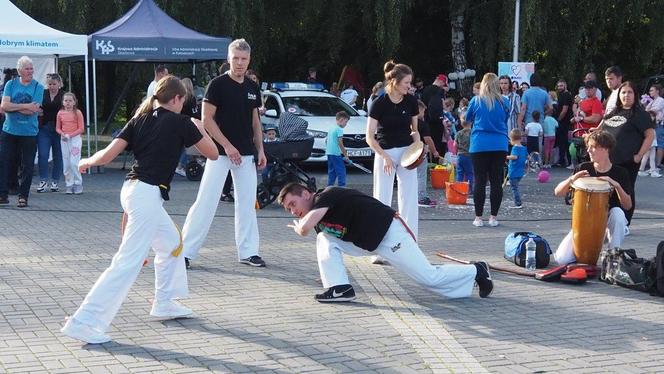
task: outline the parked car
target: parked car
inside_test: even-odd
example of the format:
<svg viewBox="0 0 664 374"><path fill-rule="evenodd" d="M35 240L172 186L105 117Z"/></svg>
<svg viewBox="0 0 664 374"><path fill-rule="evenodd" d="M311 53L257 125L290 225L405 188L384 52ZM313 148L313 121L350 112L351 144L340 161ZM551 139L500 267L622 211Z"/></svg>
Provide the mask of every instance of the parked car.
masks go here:
<svg viewBox="0 0 664 374"><path fill-rule="evenodd" d="M350 117L347 125L344 129L344 145L347 150L349 158L355 162L369 162L373 160L373 152L366 143L366 124L367 120L366 113L356 110L337 97L324 90L322 85L318 84L296 83L271 83L271 88L263 91L263 97L266 111L261 117L262 126L278 126L279 116L285 111L301 117L308 122L308 133L314 137L314 145L311 157L304 161L310 163L327 161L325 154L325 145L327 133L332 126L336 126L335 116L338 111L346 111Z"/></svg>

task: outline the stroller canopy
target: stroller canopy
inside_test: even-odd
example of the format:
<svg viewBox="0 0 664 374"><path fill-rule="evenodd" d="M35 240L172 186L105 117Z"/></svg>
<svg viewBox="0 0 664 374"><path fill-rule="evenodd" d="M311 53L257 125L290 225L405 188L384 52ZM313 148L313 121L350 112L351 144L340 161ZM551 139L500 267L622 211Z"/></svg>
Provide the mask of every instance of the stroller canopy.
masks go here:
<svg viewBox="0 0 664 374"><path fill-rule="evenodd" d="M283 141L304 140L312 138L306 131L308 126L308 122L300 117L291 113L283 112L279 119L279 129L281 140Z"/></svg>

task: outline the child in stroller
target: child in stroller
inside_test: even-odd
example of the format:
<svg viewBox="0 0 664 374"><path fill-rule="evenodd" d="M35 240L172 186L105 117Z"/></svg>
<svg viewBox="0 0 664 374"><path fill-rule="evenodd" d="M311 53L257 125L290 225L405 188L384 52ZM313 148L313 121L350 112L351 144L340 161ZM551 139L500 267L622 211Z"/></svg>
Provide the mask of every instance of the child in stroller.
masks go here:
<svg viewBox="0 0 664 374"><path fill-rule="evenodd" d="M298 182L306 184L310 190L316 191L316 179L309 176L303 169L298 166L297 162L305 160L310 157L313 148L314 138L306 132L308 122L293 114L284 111L279 119L278 129L280 137L264 143L264 150L269 163L263 175L262 181L257 188L257 202L260 210L275 201L281 189L290 182Z"/></svg>

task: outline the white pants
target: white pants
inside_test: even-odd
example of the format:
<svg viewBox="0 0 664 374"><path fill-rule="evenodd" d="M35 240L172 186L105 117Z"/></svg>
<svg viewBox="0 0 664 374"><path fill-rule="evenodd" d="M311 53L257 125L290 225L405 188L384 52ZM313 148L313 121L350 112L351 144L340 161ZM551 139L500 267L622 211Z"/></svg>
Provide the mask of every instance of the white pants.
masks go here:
<svg viewBox="0 0 664 374"><path fill-rule="evenodd" d="M354 256L369 256L376 254L387 260L396 269L404 273L421 285L437 294L451 298L467 297L471 295L477 271L475 265L445 265L435 266L431 265L400 220L394 219L385 236L375 251L370 252L355 246L352 242L347 242L322 232L317 235L317 256L322 283L325 288L350 283L343 261L343 254Z"/></svg>
<svg viewBox="0 0 664 374"><path fill-rule="evenodd" d="M188 212L183 229L184 251L185 257L192 259L196 258L205 240L213 220L229 170L232 176L235 193L234 214L235 239L237 247L239 259L244 259L258 254L259 236L255 205L256 200L257 178L256 169L252 156L242 156L241 165L234 165L227 156L221 156L216 160L207 160L196 200Z"/></svg>
<svg viewBox="0 0 664 374"><path fill-rule="evenodd" d="M655 171L657 170L656 161L656 153L657 149L656 140L655 138L654 143L655 143L647 152L642 159L640 165L639 171L644 171L645 169L646 164L649 163L649 170L650 172Z"/></svg>
<svg viewBox="0 0 664 374"><path fill-rule="evenodd" d="M625 229L627 226L627 220L624 211L618 207L610 208L607 224L606 240L607 238L609 243L609 248L621 248L625 237ZM561 242L554 254L557 263L561 265L570 263L576 261L573 245L573 233L570 229L570 231Z"/></svg>
<svg viewBox="0 0 664 374"><path fill-rule="evenodd" d="M158 187L135 180L125 181L121 193L122 206L128 217L121 244L110 265L102 274L91 289L80 307L72 317L80 322L91 326L101 332L105 332L122 304L139 273L151 246L155 253L155 301L164 301L179 297L186 297L188 293L187 275L183 255L175 257L170 253L180 245L180 238L177 228L162 206L163 201Z"/></svg>
<svg viewBox="0 0 664 374"><path fill-rule="evenodd" d="M81 154L82 140L80 135L71 138L67 141L61 140L61 144L63 163L63 172L65 179L66 186L70 187L74 185L82 185L82 177L78 168L78 164L81 158Z"/></svg>
<svg viewBox="0 0 664 374"><path fill-rule="evenodd" d="M428 163L426 159L415 169L417 170L418 190L418 199L422 199L428 196L427 190L428 172ZM428 153L428 147L426 144L424 147L426 153Z"/></svg>
<svg viewBox="0 0 664 374"><path fill-rule="evenodd" d="M418 192L417 169L410 170L403 168L400 164L401 157L407 147L396 148L386 149L385 151L392 161L396 169L398 196L397 200L399 213L414 234L416 239L418 238ZM391 206L392 200L394 177L394 172L388 175L383 171L384 161L383 157L377 156L374 161L373 184L373 197L380 201L386 205Z"/></svg>

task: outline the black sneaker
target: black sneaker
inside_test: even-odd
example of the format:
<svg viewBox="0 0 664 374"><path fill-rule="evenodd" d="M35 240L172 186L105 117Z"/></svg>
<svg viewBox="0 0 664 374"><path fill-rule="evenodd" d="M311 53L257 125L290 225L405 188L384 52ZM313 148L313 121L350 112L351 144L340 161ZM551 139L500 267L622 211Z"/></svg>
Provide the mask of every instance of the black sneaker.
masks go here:
<svg viewBox="0 0 664 374"><path fill-rule="evenodd" d="M478 261L474 263L474 264L477 269L475 280L479 288L479 295L481 298L485 298L489 296L492 292L493 288L493 282L491 277L489 264L485 261Z"/></svg>
<svg viewBox="0 0 664 374"><path fill-rule="evenodd" d="M225 195L222 194L220 201L224 202L233 203L234 203L234 198L231 194Z"/></svg>
<svg viewBox="0 0 664 374"><path fill-rule="evenodd" d="M265 267L266 265L265 263L260 256L255 255L244 259L242 259L238 262L245 264L256 267Z"/></svg>
<svg viewBox="0 0 664 374"><path fill-rule="evenodd" d="M185 261L186 269L189 269L190 267L190 259L186 257L185 256Z"/></svg>
<svg viewBox="0 0 664 374"><path fill-rule="evenodd" d="M319 302L346 302L351 301L355 299L355 293L353 287L349 284L339 285L328 288L324 293L314 295L315 300Z"/></svg>

